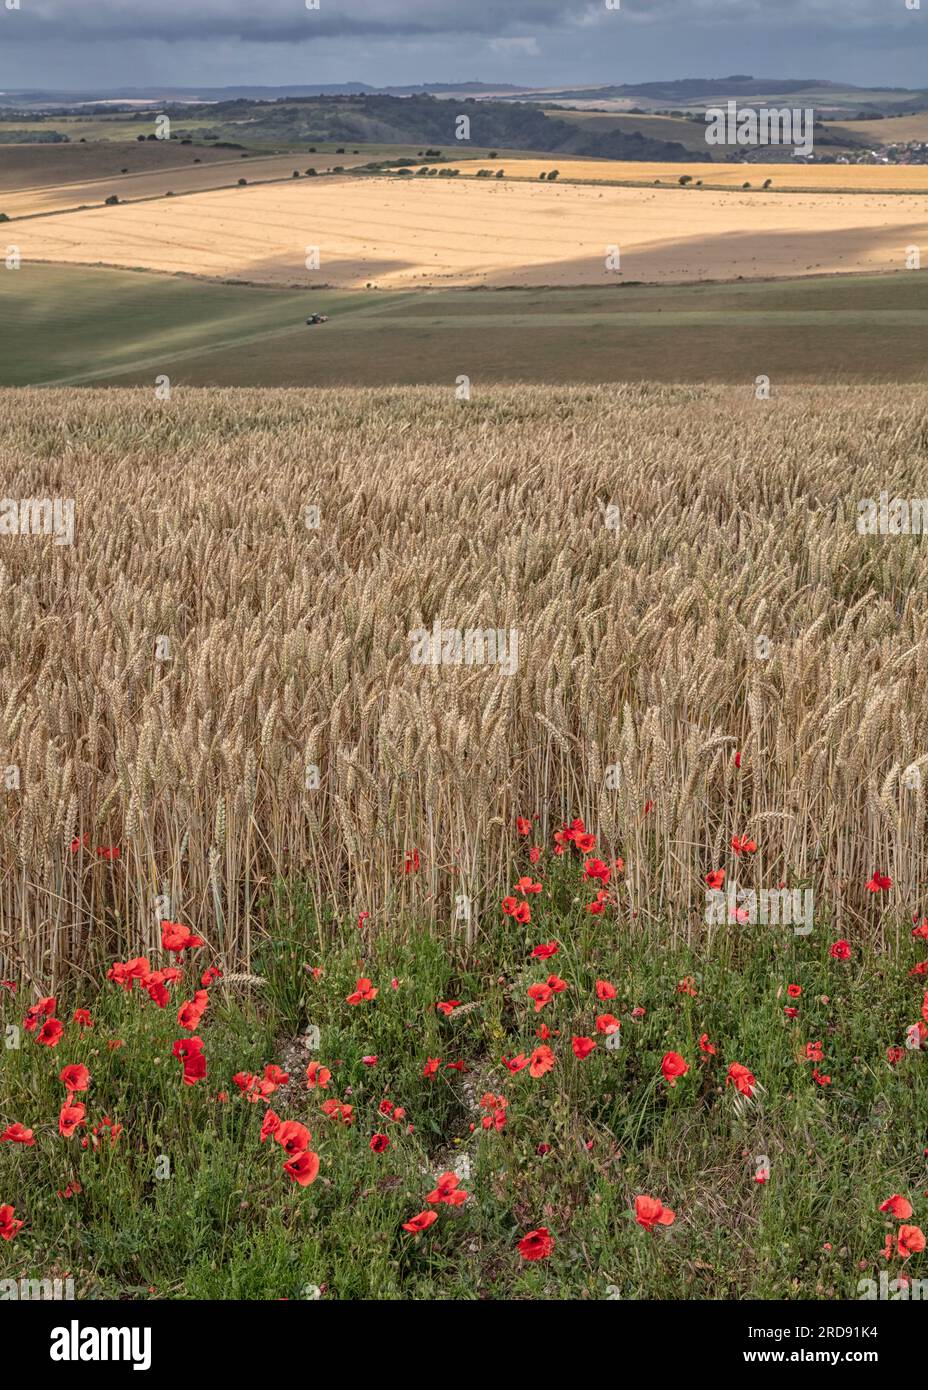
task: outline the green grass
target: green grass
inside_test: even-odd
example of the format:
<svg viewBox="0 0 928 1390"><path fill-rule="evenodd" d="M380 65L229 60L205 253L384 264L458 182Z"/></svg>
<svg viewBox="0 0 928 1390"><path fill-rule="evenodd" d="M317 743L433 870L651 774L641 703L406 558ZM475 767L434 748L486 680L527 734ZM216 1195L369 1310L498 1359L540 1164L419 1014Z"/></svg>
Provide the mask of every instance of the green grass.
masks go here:
<svg viewBox="0 0 928 1390"><path fill-rule="evenodd" d="M316 922L292 899L260 956L261 985L215 983L200 1029L209 1063L207 1080L186 1088L172 1050L177 1004L190 996L207 961L198 957L163 1013L141 993L83 979L58 990L61 1021L89 1005L96 1025L82 1035L73 1023L53 1051L25 1032L0 1054L0 1129L15 1120L35 1129L36 1147L0 1145L0 1202L12 1202L26 1223L16 1240L0 1245L0 1278L74 1277L78 1297L300 1299L317 1287L329 1298L571 1298L736 1299L855 1298L858 1279L885 1267L878 1256L889 1222L878 1205L896 1191L910 1198L916 1223L926 1224L928 1082L923 1054L908 1051L894 1068L884 1055L918 1016L925 982L907 976L920 953L911 941L899 957L830 958L831 929L820 923L807 939L771 927L730 928L706 954L666 949L626 919L586 914L574 864L534 870L546 883L527 928L503 917L467 961L432 936L398 930L363 945L355 925L321 927L331 946L320 955ZM305 1122L322 1163L317 1182L301 1190L284 1175L280 1146L259 1141L263 1106L249 1104L231 1081L237 1070L258 1072L271 1061L288 1066L292 1082L269 1101L281 1118ZM84 1061L93 1077L85 1100L91 1127L105 1114L125 1127L116 1143L87 1148L56 1133L62 1066ZM401 1224L422 1209L436 1173L468 1162L465 1205L439 1208L439 1221L416 1239ZM532 1052L540 1023L551 1028L556 1068L540 1080L506 1071L500 1057ZM595 1034L594 1016L607 1010L621 1018L621 1048L575 1059L570 1036ZM677 1212L674 1224L651 1235L634 1222L633 1200L646 1192ZM502 1133L480 1128L479 1098L487 1090L507 1096L509 1117ZM543 1225L557 1242L548 1262L525 1264L516 1241ZM739 1102L725 1080L729 1063L747 1065L761 1084L752 1102ZM570 986L536 1015L525 990L554 971ZM681 1052L691 1068L672 1090L659 1072L666 1051ZM326 1092L306 1090L304 1072L310 1055L334 1072ZM823 1043L829 1086L816 1085L803 1045ZM350 1127L319 1113L323 1094L353 1105ZM345 1002L361 972L380 990L375 1000L352 1007ZM5 1023L19 1023L27 1001L0 991ZM530 960L532 945L554 939L561 951L548 961ZM310 1054L292 1043L314 1025L320 1050ZM757 1154L770 1157L770 1182L754 1182ZM387 1133L391 1148L378 1156L368 1146L372 1132ZM433 1006L449 998L471 1006L444 1018ZM407 1112L400 1122L379 1114L384 1097ZM618 998L599 1003L596 979L612 981ZM913 1277L928 1277L928 1253L906 1266ZM443 1059L436 1078L422 1076L426 1057ZM718 1050L713 1057L698 1048L704 1032ZM55 1194L76 1181L82 1190L67 1200ZM804 990L797 1002L784 995L793 981ZM689 976L696 997L677 988ZM461 1059L466 1074L444 1068Z"/></svg>
<svg viewBox="0 0 928 1390"><path fill-rule="evenodd" d="M764 373L775 385L792 382L923 381L928 379L928 275L917 273L669 286L477 291L355 292L285 290L107 269L25 265L17 272L0 272L0 385L67 383L149 384L166 372L176 385L316 386L452 383L461 372L480 383L527 381L564 384L630 381L745 383ZM304 321L311 310L330 314L329 324L309 329Z"/></svg>

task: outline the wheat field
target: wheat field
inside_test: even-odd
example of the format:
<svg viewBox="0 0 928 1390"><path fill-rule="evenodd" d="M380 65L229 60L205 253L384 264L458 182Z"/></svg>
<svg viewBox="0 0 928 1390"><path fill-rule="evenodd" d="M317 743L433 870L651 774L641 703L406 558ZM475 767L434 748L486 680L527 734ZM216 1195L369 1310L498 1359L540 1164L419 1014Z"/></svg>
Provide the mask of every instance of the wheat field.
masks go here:
<svg viewBox="0 0 928 1390"><path fill-rule="evenodd" d="M917 536L857 535L858 499L925 493L928 395L909 388L789 390L763 402L744 389L632 387L477 391L465 402L451 390L176 392L165 402L149 391L0 392L5 497L74 499L74 544L38 535L0 535L0 772L0 968L46 982L98 949L144 951L158 940L159 895L225 959L247 968L271 884L282 879L350 933L364 912L371 930L425 920L474 951L509 885L517 816L535 816L538 843L566 817L581 815L602 835L601 852L624 857L617 928L681 942L702 936L706 872L720 867L732 835L752 835L759 850L738 872L745 883L813 886L817 921L882 942L907 928L925 872L925 805L919 773L928 763L927 554ZM410 632L441 619L448 627L516 630L518 665L414 665ZM893 877L893 891L873 897L864 886L876 868ZM466 924L455 909L460 894L474 903Z"/></svg>

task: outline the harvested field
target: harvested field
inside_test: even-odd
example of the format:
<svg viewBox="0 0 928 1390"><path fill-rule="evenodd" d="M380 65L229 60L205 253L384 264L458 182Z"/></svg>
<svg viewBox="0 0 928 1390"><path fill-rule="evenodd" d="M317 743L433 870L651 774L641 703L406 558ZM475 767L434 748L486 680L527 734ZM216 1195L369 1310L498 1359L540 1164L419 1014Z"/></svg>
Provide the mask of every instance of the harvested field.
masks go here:
<svg viewBox="0 0 928 1390"><path fill-rule="evenodd" d="M772 192L784 189L815 192L927 193L928 189L928 166L886 166L806 164L788 159L780 163L679 163L560 158L556 155L504 163L500 160L468 161L459 164L461 176L476 176L479 170L494 174L503 166L507 178L533 180L557 168L560 180L674 186L682 176L711 185L741 190L746 182L758 191L769 178Z"/></svg>
<svg viewBox="0 0 928 1390"><path fill-rule="evenodd" d="M69 213L25 224L16 232L24 263L30 260L150 269L274 284L388 288L615 283L619 277L605 266L607 247L621 245L621 279L654 282L734 279L903 269L906 247L928 236L928 203L905 196L786 194L770 199L753 194L565 186L499 182L344 177L204 193L181 199ZM307 247L319 247L320 270L305 270Z"/></svg>

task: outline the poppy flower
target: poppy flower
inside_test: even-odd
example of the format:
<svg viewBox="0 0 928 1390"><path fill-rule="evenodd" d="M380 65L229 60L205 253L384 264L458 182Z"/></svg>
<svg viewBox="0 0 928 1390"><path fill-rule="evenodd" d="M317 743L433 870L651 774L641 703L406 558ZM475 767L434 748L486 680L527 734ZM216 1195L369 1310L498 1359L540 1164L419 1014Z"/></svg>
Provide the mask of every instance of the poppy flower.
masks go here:
<svg viewBox="0 0 928 1390"><path fill-rule="evenodd" d="M526 836L531 833L532 825L531 820L522 816L518 816L516 823L517 833L521 836Z"/></svg>
<svg viewBox="0 0 928 1390"><path fill-rule="evenodd" d="M543 1044L533 1051L529 1063L530 1076L537 1079L549 1072L555 1066L555 1055L547 1045Z"/></svg>
<svg viewBox="0 0 928 1390"><path fill-rule="evenodd" d="M363 1001L370 1001L376 998L379 989L373 988L371 980L365 977L360 977L356 984L355 991L348 996L346 1002L350 1005L356 1005Z"/></svg>
<svg viewBox="0 0 928 1390"><path fill-rule="evenodd" d="M521 924L525 925L531 922L531 912L528 902L522 901L516 906L512 913L514 920Z"/></svg>
<svg viewBox="0 0 928 1390"><path fill-rule="evenodd" d="M431 1211L423 1211L414 1217L409 1221L402 1224L402 1229L412 1234L419 1234L427 1229L437 1220L438 1213L433 1210Z"/></svg>
<svg viewBox="0 0 928 1390"><path fill-rule="evenodd" d="M689 1066L681 1055L673 1051L668 1051L662 1059L661 1069L663 1076L671 1088L676 1086L677 1079L688 1072Z"/></svg>
<svg viewBox="0 0 928 1390"><path fill-rule="evenodd" d="M196 936L183 924L164 920L160 922L162 933L162 947L166 950L173 953L179 953L186 949L202 946L206 943L200 938Z"/></svg>
<svg viewBox="0 0 928 1390"><path fill-rule="evenodd" d="M376 1133L372 1135L369 1146L372 1152L379 1154L385 1152L390 1147L390 1141L387 1135Z"/></svg>
<svg viewBox="0 0 928 1390"><path fill-rule="evenodd" d="M456 999L445 1001L436 1002L435 1008L445 1016L448 1017L454 1012L454 1009L460 1005L461 1001Z"/></svg>
<svg viewBox="0 0 928 1390"><path fill-rule="evenodd" d="M463 1073L467 1071L466 1063L462 1060L459 1060L454 1062L449 1062L445 1064L445 1069L451 1069Z"/></svg>
<svg viewBox="0 0 928 1390"><path fill-rule="evenodd" d="M559 944L555 941L543 943L534 947L531 953L533 958L548 959L558 953L559 949Z"/></svg>
<svg viewBox="0 0 928 1390"><path fill-rule="evenodd" d="M35 1143L33 1130L25 1127L19 1122L9 1125L0 1135L0 1142L20 1143L26 1147L32 1147Z"/></svg>
<svg viewBox="0 0 928 1390"><path fill-rule="evenodd" d="M605 887L609 883L611 876L611 870L608 865L598 858L593 858L586 861L584 865L584 877L588 879L597 880L601 881Z"/></svg>
<svg viewBox="0 0 928 1390"><path fill-rule="evenodd" d="M223 972L217 968L210 966L202 974L200 983L205 988L209 987L214 981L223 977Z"/></svg>
<svg viewBox="0 0 928 1390"><path fill-rule="evenodd" d="M292 1180L302 1187L306 1187L316 1180L319 1171L320 1161L317 1153L303 1150L282 1165L284 1170Z"/></svg>
<svg viewBox="0 0 928 1390"><path fill-rule="evenodd" d="M596 1030L607 1035L613 1034L619 1030L621 1026L620 1022L615 1016L610 1013L605 1013L597 1016L595 1023Z"/></svg>
<svg viewBox="0 0 928 1390"><path fill-rule="evenodd" d="M547 1227L541 1227L527 1233L518 1243L518 1249L521 1257L527 1261L533 1262L549 1258L554 1250L555 1242Z"/></svg>
<svg viewBox="0 0 928 1390"><path fill-rule="evenodd" d="M890 1065L897 1065L905 1056L905 1049L898 1046L890 1046L886 1051L886 1058Z"/></svg>
<svg viewBox="0 0 928 1390"><path fill-rule="evenodd" d="M321 1111L330 1119L336 1119L349 1126L353 1123L354 1115L352 1106L334 1099L329 1099L322 1104Z"/></svg>
<svg viewBox="0 0 928 1390"><path fill-rule="evenodd" d="M699 1042L699 1046L701 1051L706 1054L716 1055L716 1047L709 1041L707 1033L703 1033L700 1037Z"/></svg>
<svg viewBox="0 0 928 1390"><path fill-rule="evenodd" d="M805 1047L805 1059L818 1062L824 1060L824 1056L821 1041L815 1041L817 1042L807 1043Z"/></svg>
<svg viewBox="0 0 928 1390"><path fill-rule="evenodd" d="M276 1134L282 1123L280 1118L269 1106L264 1115L260 1135L260 1141L263 1145L268 1137L276 1135Z"/></svg>
<svg viewBox="0 0 928 1390"><path fill-rule="evenodd" d="M891 888L892 884L892 878L877 871L875 871L866 885L868 892L875 893L885 891Z"/></svg>
<svg viewBox="0 0 928 1390"><path fill-rule="evenodd" d="M313 1089L317 1086L324 1089L328 1084L331 1078L331 1071L326 1067L315 1061L311 1061L308 1065L306 1070L307 1082L307 1089Z"/></svg>
<svg viewBox="0 0 928 1390"><path fill-rule="evenodd" d="M119 846L101 846L96 848L96 854L98 858L109 860L118 860L122 854Z"/></svg>
<svg viewBox="0 0 928 1390"><path fill-rule="evenodd" d="M797 984L789 984L787 987L787 993L790 998L799 998L802 993L802 988Z"/></svg>
<svg viewBox="0 0 928 1390"><path fill-rule="evenodd" d="M524 1053L520 1053L510 1059L505 1056L501 1058L502 1063L510 1073L517 1073L529 1065L529 1059L527 1059Z"/></svg>
<svg viewBox="0 0 928 1390"><path fill-rule="evenodd" d="M734 835L731 840L731 847L736 856L740 856L742 853L749 854L756 852L757 846L755 841L751 839L746 835Z"/></svg>
<svg viewBox="0 0 928 1390"><path fill-rule="evenodd" d="M36 1031L39 1026L39 1020L54 1013L57 1001L55 997L46 997L39 1000L28 1008L24 1016L23 1025L25 1031L30 1032Z"/></svg>
<svg viewBox="0 0 928 1390"><path fill-rule="evenodd" d="M610 1000L616 998L618 992L615 986L606 980L598 979L595 985L595 990L597 998L602 1001Z"/></svg>
<svg viewBox="0 0 928 1390"><path fill-rule="evenodd" d="M648 1195L640 1195L635 1197L635 1216L637 1223L649 1232L653 1232L656 1225L671 1225L675 1219L675 1212L667 1208L657 1199Z"/></svg>
<svg viewBox="0 0 928 1390"><path fill-rule="evenodd" d="M22 1220L14 1218L15 1206L8 1204L0 1205L0 1238L6 1241L11 1241L17 1234L24 1224Z"/></svg>
<svg viewBox="0 0 928 1390"><path fill-rule="evenodd" d="M441 1059L428 1057L422 1075L427 1079L433 1077L437 1072L441 1063Z"/></svg>
<svg viewBox="0 0 928 1390"><path fill-rule="evenodd" d="M532 846L529 852L529 859L532 864L536 863L540 860L542 853L542 849L537 846Z"/></svg>
<svg viewBox="0 0 928 1390"><path fill-rule="evenodd" d="M405 856L404 865L404 874L408 875L414 872L418 872L420 868L420 858L419 851L415 848Z"/></svg>
<svg viewBox="0 0 928 1390"><path fill-rule="evenodd" d="M705 880L706 884L712 889L718 890L722 888L725 878L725 870L717 870L706 873Z"/></svg>
<svg viewBox="0 0 928 1390"><path fill-rule="evenodd" d="M59 1132L62 1136L67 1138L72 1136L77 1128L84 1125L86 1112L86 1107L81 1103L71 1103L67 1101L62 1105L59 1115Z"/></svg>
<svg viewBox="0 0 928 1390"><path fill-rule="evenodd" d="M197 990L193 1001L186 1001L178 1011L177 1020L179 1026L192 1032L197 1030L203 1015L209 1006L209 996L207 990Z"/></svg>
<svg viewBox="0 0 928 1390"><path fill-rule="evenodd" d="M912 1214L913 1210L911 1205L906 1198L898 1194L894 1194L880 1205L879 1210L884 1213L888 1213L898 1220L906 1221Z"/></svg>
<svg viewBox="0 0 928 1390"><path fill-rule="evenodd" d="M64 1032L64 1027L59 1020L52 1018L46 1020L36 1035L36 1042L52 1049L58 1045Z"/></svg>
<svg viewBox="0 0 928 1390"><path fill-rule="evenodd" d="M574 844L579 851L584 854L589 854L595 847L595 836L590 833L586 832L575 835Z"/></svg>
<svg viewBox="0 0 928 1390"><path fill-rule="evenodd" d="M59 1079L65 1086L69 1093L87 1091L90 1080L90 1074L86 1066L79 1064L71 1064L64 1067L59 1075Z"/></svg>
<svg viewBox="0 0 928 1390"><path fill-rule="evenodd" d="M454 1172L448 1171L440 1174L436 1187L425 1198L426 1202L432 1205L444 1204L454 1206L462 1205L467 1199L469 1194L459 1187L460 1179Z"/></svg>
<svg viewBox="0 0 928 1390"><path fill-rule="evenodd" d="M740 751L736 751L733 758L734 764L737 769L740 769L742 765L742 755Z"/></svg>
<svg viewBox="0 0 928 1390"><path fill-rule="evenodd" d="M92 1018L89 1011L85 1008L79 1008L74 1011L72 1021L82 1029L87 1028L91 1028L94 1026Z"/></svg>
<svg viewBox="0 0 928 1390"><path fill-rule="evenodd" d="M926 1239L924 1234L918 1226L910 1225L902 1225L898 1228L897 1237L897 1250L900 1257L905 1259L924 1250L926 1246Z"/></svg>
<svg viewBox="0 0 928 1390"><path fill-rule="evenodd" d="M840 939L831 945L830 952L831 957L838 960L848 960L851 956L851 947L849 942L844 939Z"/></svg>
<svg viewBox="0 0 928 1390"><path fill-rule="evenodd" d="M539 882L534 882L530 876L521 876L515 886L514 891L523 895L535 894L539 894L542 890L543 885Z"/></svg>
<svg viewBox="0 0 928 1390"><path fill-rule="evenodd" d="M528 987L527 993L534 1002L535 1012L540 1012L543 1007L552 999L553 990L548 984L537 983Z"/></svg>
<svg viewBox="0 0 928 1390"><path fill-rule="evenodd" d="M183 1084L190 1086L205 1078L207 1071L207 1060L203 1054L204 1043L200 1037L192 1037L175 1041L172 1050L173 1056L183 1062Z"/></svg>
<svg viewBox="0 0 928 1390"><path fill-rule="evenodd" d="M572 1048L576 1057L580 1060L585 1060L596 1047L596 1043L592 1038L584 1036L576 1036L572 1038Z"/></svg>
<svg viewBox="0 0 928 1390"><path fill-rule="evenodd" d="M311 1134L307 1128L299 1122L290 1120L281 1123L274 1132L274 1137L291 1157L307 1150L311 1139Z"/></svg>
<svg viewBox="0 0 928 1390"><path fill-rule="evenodd" d="M754 1090L757 1085L756 1079L748 1069L739 1063L732 1063L728 1069L726 1084L732 1083L739 1092L749 1098L753 1096Z"/></svg>

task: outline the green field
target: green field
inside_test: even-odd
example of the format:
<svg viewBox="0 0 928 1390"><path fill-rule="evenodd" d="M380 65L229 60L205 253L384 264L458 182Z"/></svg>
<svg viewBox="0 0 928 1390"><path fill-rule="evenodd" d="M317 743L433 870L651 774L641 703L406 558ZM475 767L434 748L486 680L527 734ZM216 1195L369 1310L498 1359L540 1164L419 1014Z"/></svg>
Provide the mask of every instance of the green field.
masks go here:
<svg viewBox="0 0 928 1390"><path fill-rule="evenodd" d="M576 383L624 380L743 382L763 373L776 382L928 380L928 277L916 274L612 289L380 292L277 290L147 273L25 264L19 271L0 273L0 385L147 383L165 371L176 385L448 384L463 372L476 383L523 381ZM329 313L329 324L306 327L309 312Z"/></svg>

